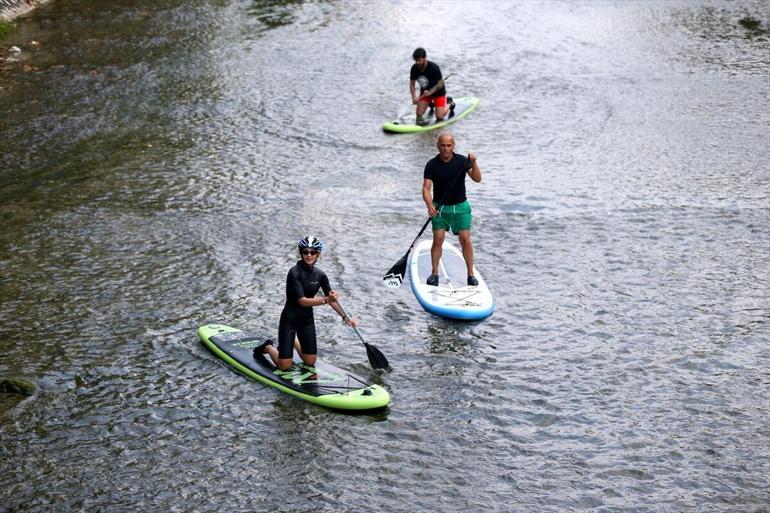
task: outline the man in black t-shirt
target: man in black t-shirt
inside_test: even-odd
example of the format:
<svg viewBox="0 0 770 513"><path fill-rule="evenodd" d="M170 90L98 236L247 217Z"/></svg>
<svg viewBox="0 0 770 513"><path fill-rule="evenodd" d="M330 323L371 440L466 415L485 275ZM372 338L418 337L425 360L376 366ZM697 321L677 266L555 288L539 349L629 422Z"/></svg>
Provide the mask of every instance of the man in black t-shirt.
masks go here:
<svg viewBox="0 0 770 513"><path fill-rule="evenodd" d="M447 99L441 71L438 65L433 62L427 60L426 49L418 48L412 53L415 64L411 66L409 86L412 103L416 105L417 124L425 124L424 115L429 106L433 104L435 111L436 121L443 120L447 112ZM419 94L417 94L415 84L419 85Z"/></svg>
<svg viewBox="0 0 770 513"><path fill-rule="evenodd" d="M452 134L448 132L438 135L437 142L439 153L425 165L422 195L432 221L433 241L431 252L432 262L431 276L427 280L428 285L438 286L438 266L446 231L449 228L459 239L464 259L467 267L468 285L474 286L479 284L473 273L473 251L470 232L471 224L471 207L466 197L465 178L467 173L475 183L481 182L482 176L474 152L469 153L467 157L454 153L455 142Z"/></svg>

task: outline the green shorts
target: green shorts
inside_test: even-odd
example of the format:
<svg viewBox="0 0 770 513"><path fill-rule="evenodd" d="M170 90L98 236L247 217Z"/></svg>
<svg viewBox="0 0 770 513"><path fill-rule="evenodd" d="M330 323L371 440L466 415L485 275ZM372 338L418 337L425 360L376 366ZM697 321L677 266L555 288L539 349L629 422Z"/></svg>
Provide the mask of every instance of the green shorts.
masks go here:
<svg viewBox="0 0 770 513"><path fill-rule="evenodd" d="M453 205L445 205L439 209L434 202L434 206L439 210L440 214L432 218L432 230L435 232L441 230L451 230L454 235L458 235L459 231L464 230L470 230L472 217L471 212L471 207L468 201Z"/></svg>

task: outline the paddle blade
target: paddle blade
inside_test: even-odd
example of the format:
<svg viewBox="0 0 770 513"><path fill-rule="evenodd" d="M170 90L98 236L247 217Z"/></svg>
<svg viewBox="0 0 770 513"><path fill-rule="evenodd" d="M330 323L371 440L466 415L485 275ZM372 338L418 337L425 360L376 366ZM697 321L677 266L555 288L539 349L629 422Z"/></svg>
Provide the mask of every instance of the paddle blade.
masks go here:
<svg viewBox="0 0 770 513"><path fill-rule="evenodd" d="M406 271L407 261L409 252L407 252L398 262L391 267L383 278L384 283L388 288L397 289L402 285Z"/></svg>
<svg viewBox="0 0 770 513"><path fill-rule="evenodd" d="M377 348L371 344L365 343L368 359L372 368L377 369L385 369L389 367L389 363L387 359L381 351Z"/></svg>

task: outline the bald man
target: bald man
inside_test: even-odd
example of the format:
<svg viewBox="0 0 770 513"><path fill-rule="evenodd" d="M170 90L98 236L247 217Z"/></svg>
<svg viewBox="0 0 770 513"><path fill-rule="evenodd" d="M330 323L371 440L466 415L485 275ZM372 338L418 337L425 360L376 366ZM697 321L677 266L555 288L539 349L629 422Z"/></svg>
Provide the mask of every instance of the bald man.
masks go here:
<svg viewBox="0 0 770 513"><path fill-rule="evenodd" d="M464 259L467 267L468 285L475 286L479 284L473 273L473 250L471 240L471 207L466 197L465 176L470 176L473 181L479 183L482 177L475 154L471 152L467 157L454 153L455 142L452 134L448 132L439 135L436 143L439 153L425 165L422 195L432 221L433 241L431 252L432 260L432 271L427 281L428 285L438 286L438 266L442 251L446 230L450 229L459 239Z"/></svg>

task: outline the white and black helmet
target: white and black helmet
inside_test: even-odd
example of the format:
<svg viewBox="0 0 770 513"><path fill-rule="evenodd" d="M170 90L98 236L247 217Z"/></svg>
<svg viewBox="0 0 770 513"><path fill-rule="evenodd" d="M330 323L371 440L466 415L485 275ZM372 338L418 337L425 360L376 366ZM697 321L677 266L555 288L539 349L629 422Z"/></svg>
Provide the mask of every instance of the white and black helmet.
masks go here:
<svg viewBox="0 0 770 513"><path fill-rule="evenodd" d="M322 251L324 247L324 243L319 239L315 237L311 236L306 236L298 241L298 247L300 250L305 248L314 249L318 251Z"/></svg>

